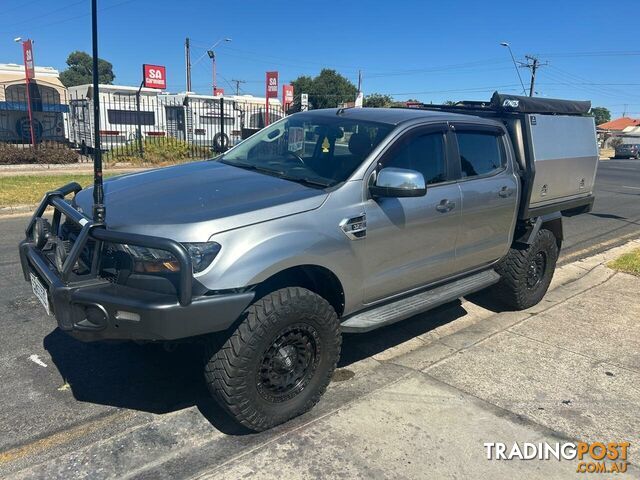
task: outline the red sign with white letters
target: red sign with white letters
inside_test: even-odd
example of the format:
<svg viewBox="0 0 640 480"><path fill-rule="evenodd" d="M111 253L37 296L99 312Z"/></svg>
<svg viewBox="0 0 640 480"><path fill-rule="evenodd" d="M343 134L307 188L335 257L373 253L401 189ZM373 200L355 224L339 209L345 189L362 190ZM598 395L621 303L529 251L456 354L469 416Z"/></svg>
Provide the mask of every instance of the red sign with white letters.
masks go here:
<svg viewBox="0 0 640 480"><path fill-rule="evenodd" d="M266 72L266 98L278 98L278 71L272 71L270 72Z"/></svg>
<svg viewBox="0 0 640 480"><path fill-rule="evenodd" d="M23 43L23 53L25 69L25 74L27 79L33 79L35 76L35 69L33 56L32 41L30 40L25 40Z"/></svg>
<svg viewBox="0 0 640 480"><path fill-rule="evenodd" d="M167 67L163 66L144 64L143 67L143 71L144 87L164 90L167 86L166 77L166 68Z"/></svg>
<svg viewBox="0 0 640 480"><path fill-rule="evenodd" d="M283 88L283 95L282 93L283 101L283 106L286 108L293 103L294 97L294 89L293 85L283 85L282 90Z"/></svg>

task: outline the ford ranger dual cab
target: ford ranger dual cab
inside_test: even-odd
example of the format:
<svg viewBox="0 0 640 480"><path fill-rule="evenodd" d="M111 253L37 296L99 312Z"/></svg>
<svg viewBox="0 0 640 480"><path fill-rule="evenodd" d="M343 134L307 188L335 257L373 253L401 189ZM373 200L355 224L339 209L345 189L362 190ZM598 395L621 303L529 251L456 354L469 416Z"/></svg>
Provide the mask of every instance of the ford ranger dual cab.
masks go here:
<svg viewBox="0 0 640 480"><path fill-rule="evenodd" d="M540 302L550 284L563 238L562 216L591 210L598 155L593 117L587 116L590 103L497 95L489 102L464 102L451 106L425 105L421 108L316 110L291 115L267 127L215 159L121 176L104 181L106 223L91 220L92 190L72 183L47 194L29 222L19 250L23 272L48 314L55 315L59 328L81 341L124 340L160 342L193 339L206 342L205 380L213 396L234 419L249 428L260 432L311 409L325 391L339 358L342 332L365 332L387 326L484 288L512 309L525 309Z"/></svg>

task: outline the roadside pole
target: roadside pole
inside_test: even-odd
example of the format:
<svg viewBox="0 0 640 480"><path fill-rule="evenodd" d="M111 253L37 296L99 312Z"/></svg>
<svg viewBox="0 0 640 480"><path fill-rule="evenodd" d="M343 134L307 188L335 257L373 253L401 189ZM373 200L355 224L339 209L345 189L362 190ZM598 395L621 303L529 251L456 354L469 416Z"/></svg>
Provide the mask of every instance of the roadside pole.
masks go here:
<svg viewBox="0 0 640 480"><path fill-rule="evenodd" d="M136 94L136 120L137 126L136 131L136 135L138 150L138 154L140 158L143 158L144 153L143 149L142 136L141 113L140 105L141 101L140 97L141 95L141 90L145 83L144 74L143 75L143 79Z"/></svg>
<svg viewBox="0 0 640 480"><path fill-rule="evenodd" d="M32 41L28 39L22 42L25 71L26 92L27 106L29 124L31 145L34 149L37 148L36 140L34 131L32 107L30 87L31 80L35 75L35 65L33 55Z"/></svg>
<svg viewBox="0 0 640 480"><path fill-rule="evenodd" d="M141 107L140 109L141 99L141 91L143 87L162 90L166 89L166 67L161 65L143 64L142 69L143 73L142 77L142 81L136 95L136 116L137 132L136 132L138 147L138 153L141 158L143 158L144 152L143 147L142 130Z"/></svg>
<svg viewBox="0 0 640 480"><path fill-rule="evenodd" d="M225 145L225 139L224 141L225 136L224 119L224 97L220 96L220 144L221 148L220 149L222 153L226 150ZM214 147L215 149L215 144Z"/></svg>

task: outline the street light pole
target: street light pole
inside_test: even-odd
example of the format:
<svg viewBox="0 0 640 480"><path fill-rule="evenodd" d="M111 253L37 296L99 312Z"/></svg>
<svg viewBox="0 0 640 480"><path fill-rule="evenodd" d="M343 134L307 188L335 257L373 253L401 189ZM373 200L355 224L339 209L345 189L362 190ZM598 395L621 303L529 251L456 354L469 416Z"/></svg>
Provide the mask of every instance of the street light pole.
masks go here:
<svg viewBox="0 0 640 480"><path fill-rule="evenodd" d="M206 52L206 53L199 57L193 64L194 65L198 64L207 54L212 60L212 76L213 94L215 97L215 91L217 87L216 78L216 58L214 48L223 42L230 42L233 40L230 38L221 38L210 47Z"/></svg>
<svg viewBox="0 0 640 480"><path fill-rule="evenodd" d="M212 50L208 50L207 53L208 54L212 61L212 80L213 96L217 95L216 94L217 89L216 74L216 59L215 52Z"/></svg>
<svg viewBox="0 0 640 480"><path fill-rule="evenodd" d="M526 90L515 59L509 43L505 42L501 42L500 45L504 47L508 48L510 55L518 76L523 92L524 95L526 95Z"/></svg>

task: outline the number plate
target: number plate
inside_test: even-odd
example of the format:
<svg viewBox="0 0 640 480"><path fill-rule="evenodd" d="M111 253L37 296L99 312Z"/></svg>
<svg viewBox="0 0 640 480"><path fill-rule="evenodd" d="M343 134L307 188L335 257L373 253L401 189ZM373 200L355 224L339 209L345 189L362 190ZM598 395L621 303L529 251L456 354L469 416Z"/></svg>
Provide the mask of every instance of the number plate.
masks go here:
<svg viewBox="0 0 640 480"><path fill-rule="evenodd" d="M43 286L39 279L32 273L30 273L31 284L33 292L40 301L44 307L46 311L47 315L50 315L50 309L47 289Z"/></svg>

